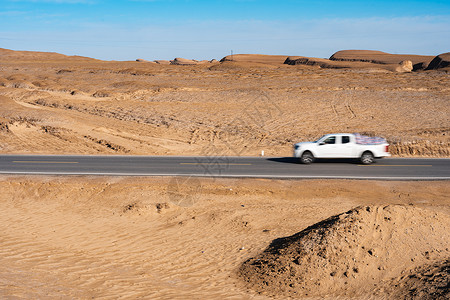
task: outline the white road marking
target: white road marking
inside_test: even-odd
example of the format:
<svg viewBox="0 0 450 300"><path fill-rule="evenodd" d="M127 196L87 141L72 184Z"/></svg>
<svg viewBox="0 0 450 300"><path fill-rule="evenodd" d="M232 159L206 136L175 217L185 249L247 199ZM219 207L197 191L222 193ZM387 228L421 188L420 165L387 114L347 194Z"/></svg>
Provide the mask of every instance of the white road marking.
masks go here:
<svg viewBox="0 0 450 300"><path fill-rule="evenodd" d="M48 161L13 161L13 163L23 163L46 164L76 164L80 162L64 162Z"/></svg>
<svg viewBox="0 0 450 300"><path fill-rule="evenodd" d="M80 176L141 176L146 177L150 176L153 177L162 176L166 177L181 176L199 177L232 178L256 178L279 179L349 179L372 180L416 180L414 181L423 180L450 180L450 177L425 177L397 176L399 177L391 176L382 176L378 177L372 176L326 176L318 175L320 176L297 175L256 175L248 174L236 175L220 174L216 175L198 174L160 174L138 173L94 173L72 172L33 172L11 171L0 171L0 174L19 175L62 175L73 176L71 175Z"/></svg>

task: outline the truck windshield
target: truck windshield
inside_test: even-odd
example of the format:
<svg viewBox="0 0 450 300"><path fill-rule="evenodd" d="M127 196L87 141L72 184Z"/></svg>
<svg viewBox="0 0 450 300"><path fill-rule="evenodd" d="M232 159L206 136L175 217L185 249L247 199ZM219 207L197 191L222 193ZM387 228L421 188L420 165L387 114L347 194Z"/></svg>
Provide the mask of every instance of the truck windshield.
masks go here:
<svg viewBox="0 0 450 300"><path fill-rule="evenodd" d="M326 136L324 135L322 136L312 143L316 143L324 137Z"/></svg>

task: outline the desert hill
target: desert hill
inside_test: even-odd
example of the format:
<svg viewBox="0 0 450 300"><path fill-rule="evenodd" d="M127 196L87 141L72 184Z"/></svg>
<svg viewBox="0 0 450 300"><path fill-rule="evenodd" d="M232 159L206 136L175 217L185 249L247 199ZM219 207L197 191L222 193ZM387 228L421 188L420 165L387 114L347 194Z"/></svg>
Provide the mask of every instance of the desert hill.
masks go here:
<svg viewBox="0 0 450 300"><path fill-rule="evenodd" d="M57 53L51 52L26 51L17 51L1 48L0 49L0 60L2 61L10 59L11 60L17 60L33 62L46 61L44 62L53 61L99 61L93 58L78 56L69 56Z"/></svg>

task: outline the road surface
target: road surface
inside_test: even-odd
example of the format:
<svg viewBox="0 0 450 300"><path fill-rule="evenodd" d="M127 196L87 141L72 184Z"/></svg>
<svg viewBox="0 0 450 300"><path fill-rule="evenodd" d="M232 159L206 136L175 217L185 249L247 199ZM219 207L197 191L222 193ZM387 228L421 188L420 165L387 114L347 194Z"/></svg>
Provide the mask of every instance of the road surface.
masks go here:
<svg viewBox="0 0 450 300"><path fill-rule="evenodd" d="M0 155L0 174L57 175L98 175L121 176L188 176L211 177L260 178L277 178L310 179L318 178L329 179L362 179L395 180L450 180L450 159L388 158L382 159L371 165L362 165L353 161L321 161L308 165L298 164L295 159L286 157L275 158L255 157L191 157L169 156L83 156L29 155Z"/></svg>

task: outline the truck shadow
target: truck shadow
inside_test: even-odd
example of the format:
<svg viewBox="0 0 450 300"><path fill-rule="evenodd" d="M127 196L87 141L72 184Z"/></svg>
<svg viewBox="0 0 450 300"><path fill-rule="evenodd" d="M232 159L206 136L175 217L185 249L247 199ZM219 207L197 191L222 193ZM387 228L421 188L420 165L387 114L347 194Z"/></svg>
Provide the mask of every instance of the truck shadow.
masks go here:
<svg viewBox="0 0 450 300"><path fill-rule="evenodd" d="M361 162L357 159L316 159L313 164L334 163L359 164L361 164ZM298 158L290 157L277 157L275 158L269 158L266 160L270 161L282 163L299 164L301 164Z"/></svg>

